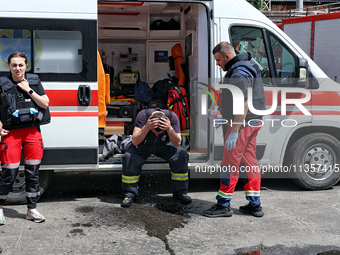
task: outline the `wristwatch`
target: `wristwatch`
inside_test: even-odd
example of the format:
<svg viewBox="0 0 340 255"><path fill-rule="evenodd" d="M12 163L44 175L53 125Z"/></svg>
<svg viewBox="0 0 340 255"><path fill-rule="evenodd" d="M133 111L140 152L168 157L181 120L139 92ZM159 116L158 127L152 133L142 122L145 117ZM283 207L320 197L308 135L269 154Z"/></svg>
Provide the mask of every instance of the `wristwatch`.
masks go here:
<svg viewBox="0 0 340 255"><path fill-rule="evenodd" d="M31 94L29 95L33 94L34 91L32 89L28 91L28 94Z"/></svg>

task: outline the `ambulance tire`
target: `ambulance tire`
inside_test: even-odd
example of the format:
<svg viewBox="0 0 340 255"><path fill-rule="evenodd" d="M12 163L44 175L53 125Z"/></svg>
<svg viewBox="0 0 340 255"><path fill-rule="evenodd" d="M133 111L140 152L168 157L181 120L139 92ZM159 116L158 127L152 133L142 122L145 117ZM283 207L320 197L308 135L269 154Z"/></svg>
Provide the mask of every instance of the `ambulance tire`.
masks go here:
<svg viewBox="0 0 340 255"><path fill-rule="evenodd" d="M287 161L285 165L291 168L289 175L295 183L304 188L310 190L315 190L328 189L340 181L340 142L334 137L325 133L313 133L304 136L294 143L290 149L287 158L286 156Z"/></svg>
<svg viewBox="0 0 340 255"><path fill-rule="evenodd" d="M25 178L25 176L24 171L19 171L19 172L15 181L13 185L13 190L9 193L7 198L6 200L6 204L25 204L26 202ZM43 195L47 188L50 182L52 173L54 171L45 171L41 170L39 171L40 191L40 197Z"/></svg>

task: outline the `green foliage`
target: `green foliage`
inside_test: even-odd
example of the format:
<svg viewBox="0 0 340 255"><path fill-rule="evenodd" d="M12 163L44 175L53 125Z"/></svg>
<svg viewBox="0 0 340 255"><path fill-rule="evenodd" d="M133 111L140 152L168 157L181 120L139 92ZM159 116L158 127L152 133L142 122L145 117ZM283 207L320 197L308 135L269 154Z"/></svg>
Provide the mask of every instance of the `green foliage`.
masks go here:
<svg viewBox="0 0 340 255"><path fill-rule="evenodd" d="M252 4L253 4L254 7L260 10L262 9L261 6L261 0L253 0Z"/></svg>

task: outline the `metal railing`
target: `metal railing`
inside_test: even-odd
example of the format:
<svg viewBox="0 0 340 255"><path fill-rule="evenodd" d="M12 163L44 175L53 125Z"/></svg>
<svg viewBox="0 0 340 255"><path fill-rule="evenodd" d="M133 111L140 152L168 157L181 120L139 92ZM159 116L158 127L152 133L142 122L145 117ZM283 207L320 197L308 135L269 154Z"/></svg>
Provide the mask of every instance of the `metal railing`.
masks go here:
<svg viewBox="0 0 340 255"><path fill-rule="evenodd" d="M300 9L293 9L289 11L289 17L296 17L307 16L311 15L324 14L336 12L340 12L340 2L335 2L337 3L332 3L314 6L305 7Z"/></svg>

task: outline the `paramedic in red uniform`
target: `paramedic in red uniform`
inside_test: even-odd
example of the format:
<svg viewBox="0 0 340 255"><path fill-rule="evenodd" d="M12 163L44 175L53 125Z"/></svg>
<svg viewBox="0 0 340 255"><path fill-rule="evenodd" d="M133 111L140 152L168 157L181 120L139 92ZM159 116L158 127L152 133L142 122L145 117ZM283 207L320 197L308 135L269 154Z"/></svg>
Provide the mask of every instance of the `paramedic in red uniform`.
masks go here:
<svg viewBox="0 0 340 255"><path fill-rule="evenodd" d="M39 125L49 123L50 119L48 108L49 100L37 75L33 74L24 74L28 66L27 54L20 52L14 52L8 56L8 63L11 73L9 76L0 78L1 99L0 109L1 129L0 133L1 137L0 149L2 173L0 181L0 225L5 224L5 219L2 208L18 173L20 163L22 146L24 151L25 165L26 196L28 207L26 219L36 222L41 222L45 221L45 217L36 210L36 204L39 198L39 168L43 154L43 143Z"/></svg>
<svg viewBox="0 0 340 255"><path fill-rule="evenodd" d="M121 204L122 207L130 207L134 199L138 194L138 185L140 174L142 170L142 166L147 158L152 154L162 158L168 162L171 169L172 181L173 198L184 204L190 204L193 200L187 195L188 187L188 160L189 156L187 152L180 146L181 142L181 137L178 118L176 114L168 110L155 109L140 110L136 118L132 138L132 144L123 156L122 161L123 166L122 175L122 191L124 195L124 199Z"/></svg>
<svg viewBox="0 0 340 255"><path fill-rule="evenodd" d="M230 202L239 178L239 172L246 175L243 179L246 198L249 202L248 204L239 208L241 212L250 214L257 217L262 217L264 214L261 207L260 196L261 175L260 170L257 164L256 153L256 137L262 125L262 117L254 114L248 110L248 104L247 91L250 86L253 92L252 96L254 108L258 110L265 110L265 96L261 77L261 73L258 67L252 60L252 54L249 52L244 52L236 55L233 47L227 42L221 42L212 50L217 64L227 73L225 77L224 84L230 84L236 86L243 92L244 100L244 115L233 115L232 103L233 97L228 89L222 89L222 106L221 110L222 118L228 120L229 125L225 134L225 143L221 165L220 182L220 189L216 197L217 203L209 209L203 211L203 215L209 217L228 217L232 216L233 212L230 206Z"/></svg>

